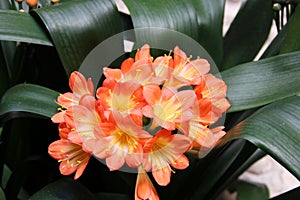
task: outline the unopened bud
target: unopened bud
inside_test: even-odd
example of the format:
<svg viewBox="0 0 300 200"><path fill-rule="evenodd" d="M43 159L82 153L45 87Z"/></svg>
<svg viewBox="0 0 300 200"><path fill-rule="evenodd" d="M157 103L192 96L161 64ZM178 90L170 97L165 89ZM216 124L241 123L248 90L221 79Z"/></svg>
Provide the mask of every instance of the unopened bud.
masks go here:
<svg viewBox="0 0 300 200"><path fill-rule="evenodd" d="M23 0L15 0L16 2L21 3L22 3Z"/></svg>
<svg viewBox="0 0 300 200"><path fill-rule="evenodd" d="M56 3L60 1L61 0L51 0L52 3Z"/></svg>
<svg viewBox="0 0 300 200"><path fill-rule="evenodd" d="M38 1L39 0L26 0L27 5L30 7L35 7L37 5Z"/></svg>

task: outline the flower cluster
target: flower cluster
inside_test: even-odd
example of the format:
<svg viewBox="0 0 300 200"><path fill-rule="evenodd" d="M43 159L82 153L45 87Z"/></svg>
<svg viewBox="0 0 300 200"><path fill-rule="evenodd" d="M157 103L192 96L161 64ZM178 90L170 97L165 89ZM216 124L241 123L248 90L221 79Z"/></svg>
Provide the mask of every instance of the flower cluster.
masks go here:
<svg viewBox="0 0 300 200"><path fill-rule="evenodd" d="M155 180L159 185L164 186L170 182L171 173L174 169L186 169L190 162L184 154L191 149L196 150L211 149L225 133L222 126L210 128L230 106L226 98L226 86L223 81L208 73L211 65L204 59L199 58L192 60L178 47L174 48L173 55L166 55L153 59L150 54L150 47L146 44L136 53L135 58L129 58L123 61L120 69L103 68L103 72L106 78L94 95L94 87L90 79L86 80L84 76L76 71L71 74L69 84L72 91L58 96L57 103L61 106L60 111L52 117L52 121L59 124L59 130L60 140L53 142L49 147L49 154L60 162L60 172L66 176L75 172L75 179L79 178L83 172L91 156L105 160L106 164L110 170L117 170L126 165L133 168L138 168L138 173L135 194L135 199L158 199L158 196L146 172L151 171Z"/></svg>

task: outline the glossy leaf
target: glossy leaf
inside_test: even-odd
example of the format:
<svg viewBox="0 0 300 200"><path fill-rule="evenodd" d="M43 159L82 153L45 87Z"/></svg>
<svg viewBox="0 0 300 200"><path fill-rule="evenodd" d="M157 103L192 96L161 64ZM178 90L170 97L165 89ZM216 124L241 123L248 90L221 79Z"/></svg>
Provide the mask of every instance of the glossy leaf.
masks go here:
<svg viewBox="0 0 300 200"><path fill-rule="evenodd" d="M269 198L269 192L267 186L263 184L246 182L244 181L239 181L235 184L237 184L237 200L268 200Z"/></svg>
<svg viewBox="0 0 300 200"><path fill-rule="evenodd" d="M212 154L208 156L208 160L203 164L206 167L200 169L195 173L191 175L191 179L195 180L194 185L188 187L190 199L213 199L227 186L222 184L226 180L232 176L234 171L241 167L242 164L247 161L250 156L254 153L256 149L254 145L250 145L245 141L241 140L237 140L224 146L216 155ZM184 183L184 186L188 185L188 183Z"/></svg>
<svg viewBox="0 0 300 200"><path fill-rule="evenodd" d="M238 13L234 20L230 26L228 31L225 36L224 41L224 54L223 61L222 65L223 69L227 69L236 65L243 63L248 62L254 59L257 54L267 38L269 33L272 22L273 16L273 12L272 8L273 2L272 0L248 0L241 8Z"/></svg>
<svg viewBox="0 0 300 200"><path fill-rule="evenodd" d="M75 70L78 70L85 58L93 48L106 39L122 31L122 27L119 14L112 0L102 1L93 0L89 1L83 0L78 0L76 1L64 1L54 6L48 6L41 9L33 10L32 14L43 22L49 33L52 39L56 49L63 64L66 72L68 74ZM115 41L118 45L123 46L123 41Z"/></svg>
<svg viewBox="0 0 300 200"><path fill-rule="evenodd" d="M300 52L292 52L294 53L285 54L265 59L255 62L246 63L227 70L221 73L223 80L226 82L228 89L227 95L231 105L229 112L231 112L253 108L267 104L283 98L295 95L300 93Z"/></svg>
<svg viewBox="0 0 300 200"><path fill-rule="evenodd" d="M253 148L254 145L250 143L251 144L250 146L248 142L247 145L244 146L243 151L241 151L239 155L224 174L222 176L211 189L209 195L210 199L212 199L216 198L218 194L228 187L228 186L238 179L239 176L245 171L253 164L261 158L266 155L264 152L259 149L255 148Z"/></svg>
<svg viewBox="0 0 300 200"><path fill-rule="evenodd" d="M10 77L12 76L12 72L11 67L12 69L14 55L17 47L16 46L16 42L10 41L1 41L0 44L2 46L2 50L4 58L6 62L6 69L8 73L8 75L6 76Z"/></svg>
<svg viewBox="0 0 300 200"><path fill-rule="evenodd" d="M97 199L94 196L88 189L78 182L70 179L64 178L49 184L29 198L29 200L38 200L42 199L45 200L50 200L54 199L59 200L84 200L86 199L93 200Z"/></svg>
<svg viewBox="0 0 300 200"><path fill-rule="evenodd" d="M29 84L21 84L11 88L6 92L2 98L0 106L0 117L3 118L7 114L14 112L27 112L35 114L46 117L50 117L57 112L57 105L55 102L59 93L57 92L41 86Z"/></svg>
<svg viewBox="0 0 300 200"><path fill-rule="evenodd" d="M0 40L15 41L25 42L45 45L52 46L52 42L49 39L46 34L36 21L27 13L23 13L15 11L7 10L0 10Z"/></svg>
<svg viewBox="0 0 300 200"><path fill-rule="evenodd" d="M262 108L249 118L240 123L231 130L229 132L227 138L242 138L251 142L273 157L299 179L300 179L300 171L299 167L300 163L299 156L300 158L300 118L299 114L300 110L300 96L295 96L293 97L287 98L276 102Z"/></svg>
<svg viewBox="0 0 300 200"><path fill-rule="evenodd" d="M0 1L0 8L3 9L9 9L10 7L10 2L6 0L2 1Z"/></svg>
<svg viewBox="0 0 300 200"><path fill-rule="evenodd" d="M295 11L292 17L288 23L289 28L288 28L286 37L284 41L283 42L282 49L281 47L280 53L286 53L294 51L300 51L300 37L299 33L300 27L300 7L298 6Z"/></svg>
<svg viewBox="0 0 300 200"><path fill-rule="evenodd" d="M1 47L1 42L0 44L0 77L1 81L0 88L0 95L1 97L4 92L5 92L9 85L9 76L8 74L6 61L2 50Z"/></svg>
<svg viewBox="0 0 300 200"><path fill-rule="evenodd" d="M0 199L2 200L6 200L5 194L2 188L0 186Z"/></svg>
<svg viewBox="0 0 300 200"><path fill-rule="evenodd" d="M11 176L10 176L6 186L5 191L7 199L18 199L16 198L24 199L28 199L30 195L30 189L36 188L35 189L36 192L37 183L41 183L45 184L45 178L48 182L49 178L46 175L49 171L51 165L47 162L41 159L41 156L31 156L31 157L27 155L26 157L20 158L20 156L16 162L16 165L12 172ZM28 153L28 145L35 145L29 141L26 141L27 145L23 143L17 143L23 146L19 149L24 151L22 152ZM29 134L25 131L27 138ZM18 133L22 133L20 130ZM18 135L22 137L22 134Z"/></svg>
<svg viewBox="0 0 300 200"><path fill-rule="evenodd" d="M10 169L9 169L7 165L4 165L3 168L1 184L2 187L5 188L9 179L9 177L10 177L12 173Z"/></svg>
<svg viewBox="0 0 300 200"><path fill-rule="evenodd" d="M192 0L184 1L177 0L159 1L152 0L142 1L138 1L124 0L130 12L134 26L136 34L137 46L139 47L145 43L148 43L153 46L160 47L164 44L168 44L166 50L172 49L177 45L184 46L187 41L184 37L190 37L203 46L215 61L217 65L220 64L222 56L222 45L223 41L222 36L222 30L224 2L223 0L219 1L210 1L200 0L196 1ZM184 35L174 33L174 34L164 30L169 28L172 32L177 31ZM143 32L142 28L146 28Z"/></svg>

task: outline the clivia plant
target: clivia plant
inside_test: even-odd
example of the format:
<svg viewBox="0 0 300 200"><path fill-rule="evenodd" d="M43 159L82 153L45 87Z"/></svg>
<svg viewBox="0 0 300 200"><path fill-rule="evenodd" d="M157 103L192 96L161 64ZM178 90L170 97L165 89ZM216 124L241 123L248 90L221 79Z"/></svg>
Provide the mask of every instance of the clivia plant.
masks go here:
<svg viewBox="0 0 300 200"><path fill-rule="evenodd" d="M273 0L258 1L254 0L243 1L240 10L226 33L222 35L224 8L224 0L208 1L186 1L172 0L164 1L102 0L20 1L5 0L0 3L0 78L0 124L1 141L0 148L0 176L1 180L0 199L217 199L226 191L237 194L237 199L269 199L268 189L264 185L240 181L238 177L252 164L267 154L274 158L299 179L300 105L300 43L298 34L300 13L297 1ZM272 22L276 23L278 34L258 59L254 60L268 36ZM296 188L273 199L296 199L300 188Z"/></svg>

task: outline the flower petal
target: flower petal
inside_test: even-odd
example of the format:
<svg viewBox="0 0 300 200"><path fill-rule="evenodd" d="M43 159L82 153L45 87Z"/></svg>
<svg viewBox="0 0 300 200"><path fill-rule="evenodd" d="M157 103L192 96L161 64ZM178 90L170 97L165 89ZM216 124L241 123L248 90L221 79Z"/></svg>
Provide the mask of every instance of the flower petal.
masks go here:
<svg viewBox="0 0 300 200"><path fill-rule="evenodd" d="M139 166L138 171L135 190L135 200L159 200L158 194L157 193L150 179L145 171L142 166Z"/></svg>
<svg viewBox="0 0 300 200"><path fill-rule="evenodd" d="M155 168L152 172L152 174L157 183L162 186L165 186L169 184L171 175L171 171L169 166L165 167L164 168L155 170Z"/></svg>
<svg viewBox="0 0 300 200"><path fill-rule="evenodd" d="M118 155L118 153L111 155L110 157L106 158L106 163L107 165L111 172L112 171L117 170L121 168L124 164L125 163L125 159L123 154Z"/></svg>
<svg viewBox="0 0 300 200"><path fill-rule="evenodd" d="M122 71L119 69L113 69L106 67L104 67L103 70L103 74L104 74L106 78L111 78L117 80L115 81L119 81L123 76Z"/></svg>
<svg viewBox="0 0 300 200"><path fill-rule="evenodd" d="M148 85L143 88L143 94L145 99L149 105L155 105L156 102L158 102L161 96L161 94L162 94L160 89L159 86L155 85Z"/></svg>
<svg viewBox="0 0 300 200"><path fill-rule="evenodd" d="M185 155L180 155L178 158L178 159L171 163L171 166L177 169L182 169L180 170L185 169L189 166L189 161Z"/></svg>

